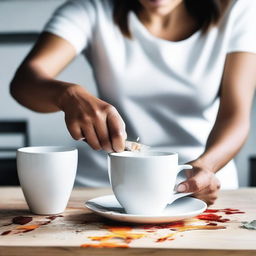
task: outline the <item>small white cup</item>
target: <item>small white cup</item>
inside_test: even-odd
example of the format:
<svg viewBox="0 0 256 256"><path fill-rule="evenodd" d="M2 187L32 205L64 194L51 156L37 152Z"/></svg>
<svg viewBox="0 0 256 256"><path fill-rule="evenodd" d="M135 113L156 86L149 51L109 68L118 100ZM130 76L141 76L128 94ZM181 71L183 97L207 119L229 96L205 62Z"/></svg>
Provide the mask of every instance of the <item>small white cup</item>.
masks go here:
<svg viewBox="0 0 256 256"><path fill-rule="evenodd" d="M126 151L121 153L112 153L108 154L108 166L109 176L113 191L117 199L128 214L151 215L160 215L166 206L178 198L186 196L191 193L178 193L174 191L176 183L177 175L182 169L192 169L192 165L178 165L178 153L152 152L128 152Z"/></svg>
<svg viewBox="0 0 256 256"><path fill-rule="evenodd" d="M43 147L25 147L17 150L17 167L19 180L27 203L31 211L36 214L45 215L49 215L62 213L66 208L74 183L76 174L78 157L77 149L70 147L41 146Z"/></svg>

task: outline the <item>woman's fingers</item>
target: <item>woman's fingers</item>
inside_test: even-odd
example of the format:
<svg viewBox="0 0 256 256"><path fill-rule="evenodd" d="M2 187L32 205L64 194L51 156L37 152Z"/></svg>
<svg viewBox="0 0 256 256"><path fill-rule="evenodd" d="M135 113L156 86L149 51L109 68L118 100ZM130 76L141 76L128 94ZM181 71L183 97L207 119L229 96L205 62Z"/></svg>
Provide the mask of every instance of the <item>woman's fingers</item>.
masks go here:
<svg viewBox="0 0 256 256"><path fill-rule="evenodd" d="M96 119L94 125L95 131L97 135L97 137L102 149L108 152L112 152L114 151L112 147L109 135L108 128L106 122L106 117L103 116Z"/></svg>
<svg viewBox="0 0 256 256"><path fill-rule="evenodd" d="M83 120L78 122L74 121L66 120L67 127L69 132L73 138L73 139L78 140L85 140L93 149L98 150L102 149L108 152L113 152L113 151L109 137L108 132L106 121L102 120L95 120L94 124L90 121Z"/></svg>
<svg viewBox="0 0 256 256"><path fill-rule="evenodd" d="M107 125L109 132L110 139L112 144L112 147L116 152L120 152L124 151L125 147L125 141L127 137L127 135L125 129L125 125L121 117L118 113L117 110L115 114L115 112L110 113L107 117Z"/></svg>
<svg viewBox="0 0 256 256"><path fill-rule="evenodd" d="M66 119L66 125L69 132L73 139L77 140L81 140L85 139L85 138L81 130L79 123L75 121L69 120Z"/></svg>
<svg viewBox="0 0 256 256"><path fill-rule="evenodd" d="M96 133L95 130L94 126L90 123L88 124L84 124L82 127L82 133L84 134L85 140L89 146L90 146L95 150L101 150L102 148L99 141Z"/></svg>
<svg viewBox="0 0 256 256"><path fill-rule="evenodd" d="M189 164L193 166L193 172L189 171L186 172L187 180L179 184L177 188L178 193L179 192L192 192L194 197L198 198L204 201L209 205L213 204L217 198L218 196L218 192L220 188L220 181L215 175L207 166L203 166L201 162L196 160L188 163Z"/></svg>
<svg viewBox="0 0 256 256"><path fill-rule="evenodd" d="M198 171L196 174L189 178L185 181L180 184L179 185L177 189L178 192L192 192L196 193L202 190L208 186L209 186L210 182L211 179L214 174L212 172L206 171Z"/></svg>
<svg viewBox="0 0 256 256"><path fill-rule="evenodd" d="M119 152L124 150L124 144L126 137L124 122L116 109L111 105L99 99L85 91L79 86L73 86L68 98L71 103L65 104L65 109L63 106L63 110L65 113L65 118L67 127L72 137L76 140L85 140L92 148L97 150L102 149L108 152L118 151Z"/></svg>
<svg viewBox="0 0 256 256"><path fill-rule="evenodd" d="M204 201L209 205L211 205L215 202L218 197L218 193L220 188L220 182L217 177L214 176L211 181L209 186L197 193L193 194L193 196Z"/></svg>

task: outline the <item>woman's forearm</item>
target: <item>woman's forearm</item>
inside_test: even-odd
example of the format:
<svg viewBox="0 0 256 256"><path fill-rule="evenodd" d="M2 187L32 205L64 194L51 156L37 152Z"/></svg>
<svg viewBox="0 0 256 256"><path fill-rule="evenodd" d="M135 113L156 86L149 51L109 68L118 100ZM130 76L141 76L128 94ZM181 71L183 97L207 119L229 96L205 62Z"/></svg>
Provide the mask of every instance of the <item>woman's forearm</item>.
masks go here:
<svg viewBox="0 0 256 256"><path fill-rule="evenodd" d="M244 143L247 137L249 129L250 123L249 118L242 118L234 114L233 116L222 118L218 118L208 138L204 153L195 161L200 162L200 166L205 166L209 171L216 172L227 164L238 152Z"/></svg>
<svg viewBox="0 0 256 256"><path fill-rule="evenodd" d="M72 84L56 80L45 74L40 70L35 69L37 68L26 66L22 66L16 73L14 78L11 83L10 88L10 92L13 97L21 104L30 109L39 112L55 112L60 110L59 105L59 98L69 86L72 86Z"/></svg>
<svg viewBox="0 0 256 256"><path fill-rule="evenodd" d="M18 71L11 84L11 93L15 99L23 105L35 111L42 112L53 112L61 110L64 112L67 128L71 135L76 140L85 140L93 149L98 150L102 149L108 152L120 152L124 150L125 142L127 137L124 122L115 107L96 97L91 94L82 87L78 85L55 80L49 75L45 74L40 70L39 72L34 68L27 68L23 66Z"/></svg>

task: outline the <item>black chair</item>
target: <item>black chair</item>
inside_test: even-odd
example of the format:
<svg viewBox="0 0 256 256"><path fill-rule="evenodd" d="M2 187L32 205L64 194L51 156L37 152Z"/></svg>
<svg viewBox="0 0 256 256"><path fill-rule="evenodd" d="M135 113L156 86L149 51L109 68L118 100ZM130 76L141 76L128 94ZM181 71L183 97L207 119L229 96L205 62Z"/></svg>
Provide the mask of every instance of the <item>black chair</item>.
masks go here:
<svg viewBox="0 0 256 256"><path fill-rule="evenodd" d="M250 168L249 183L251 187L255 187L256 185L256 156L252 156L254 157L250 157Z"/></svg>
<svg viewBox="0 0 256 256"><path fill-rule="evenodd" d="M11 136L17 135L22 136L22 145L14 146L11 147L7 146L1 146L0 144L0 186L10 186L19 185L18 174L17 176L16 159L16 151L18 147L29 146L28 124L26 120L0 120L0 137L8 135Z"/></svg>

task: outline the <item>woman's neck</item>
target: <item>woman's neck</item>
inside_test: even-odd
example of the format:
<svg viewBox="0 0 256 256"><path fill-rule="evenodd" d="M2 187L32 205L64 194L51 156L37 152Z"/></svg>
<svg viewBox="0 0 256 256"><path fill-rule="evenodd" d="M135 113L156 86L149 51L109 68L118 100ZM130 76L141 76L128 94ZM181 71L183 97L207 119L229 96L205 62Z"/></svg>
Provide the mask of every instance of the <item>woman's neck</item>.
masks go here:
<svg viewBox="0 0 256 256"><path fill-rule="evenodd" d="M186 8L183 0L178 0L173 2L170 6L164 8L156 11L143 9L139 14L139 18L151 34L155 35L157 37L168 40L173 41L178 41L183 40L192 35L196 31L198 30L198 25L195 19L190 16Z"/></svg>

